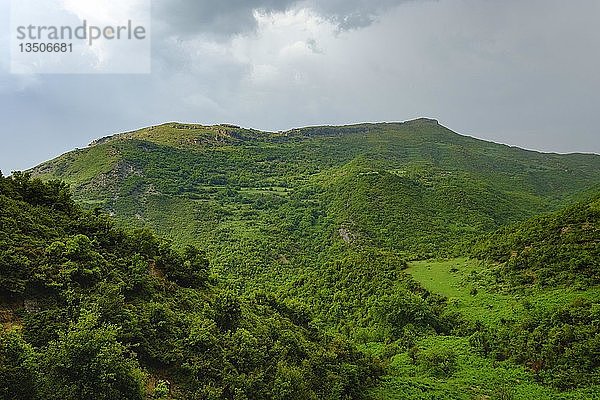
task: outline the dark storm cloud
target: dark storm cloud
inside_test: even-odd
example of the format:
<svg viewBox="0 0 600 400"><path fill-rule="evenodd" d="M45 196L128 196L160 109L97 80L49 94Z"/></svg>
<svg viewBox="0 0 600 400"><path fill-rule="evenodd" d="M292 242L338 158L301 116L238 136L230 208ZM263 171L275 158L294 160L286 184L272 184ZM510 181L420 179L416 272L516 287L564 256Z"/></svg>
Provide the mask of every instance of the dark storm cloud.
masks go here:
<svg viewBox="0 0 600 400"><path fill-rule="evenodd" d="M204 0L195 1L183 0L157 0L153 6L153 12L154 18L166 24L170 31L182 36L201 33L219 36L227 36L250 31L256 28L256 21L253 14L255 10L276 11L284 11L296 2L295 0L228 0L224 1Z"/></svg>
<svg viewBox="0 0 600 400"><path fill-rule="evenodd" d="M368 26L374 22L379 14L387 10L411 0L379 0L375 1L365 0L328 0L324 1L316 0L310 0L305 3L315 10L331 20L342 30L356 29ZM416 1L424 1L422 0L413 0Z"/></svg>
<svg viewBox="0 0 600 400"><path fill-rule="evenodd" d="M355 29L370 25L376 18L379 13L409 0L229 0L225 1L203 0L198 1L178 0L157 0L154 4L153 14L155 19L161 22L166 30L179 36L202 34L214 37L225 37L254 30L258 25L253 13L257 10L265 12L281 12L293 7L308 7L322 15L322 17L330 20L338 26L340 30Z"/></svg>

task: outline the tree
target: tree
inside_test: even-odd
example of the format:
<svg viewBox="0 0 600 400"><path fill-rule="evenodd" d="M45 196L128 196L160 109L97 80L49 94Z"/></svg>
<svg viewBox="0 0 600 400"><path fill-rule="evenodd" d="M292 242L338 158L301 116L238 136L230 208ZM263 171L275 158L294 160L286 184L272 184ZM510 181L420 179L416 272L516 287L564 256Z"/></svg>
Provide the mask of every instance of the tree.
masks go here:
<svg viewBox="0 0 600 400"><path fill-rule="evenodd" d="M226 331L235 330L237 327L242 314L240 303L236 296L231 293L224 292L217 297L214 305L215 315L215 322L221 331Z"/></svg>
<svg viewBox="0 0 600 400"><path fill-rule="evenodd" d="M163 270L167 278L175 282L179 285L185 287L202 287L208 282L208 270L209 264L207 259L205 253L190 245L186 246L182 255L166 244L160 247L160 255L157 259L157 265L159 269Z"/></svg>
<svg viewBox="0 0 600 400"><path fill-rule="evenodd" d="M34 387L35 375L34 371L33 358L34 352L30 345L28 345L16 331L9 331L3 334L0 329L0 399L25 400L36 399Z"/></svg>
<svg viewBox="0 0 600 400"><path fill-rule="evenodd" d="M138 364L126 347L117 341L117 329L110 325L97 327L97 316L90 314L83 314L78 323L73 326L65 333L61 334L58 340L51 342L47 350L40 355L39 360L40 369L43 373L39 380L39 394L41 398L52 400L74 400L83 399L110 400L128 400L143 399L145 394L144 383L144 375Z"/></svg>

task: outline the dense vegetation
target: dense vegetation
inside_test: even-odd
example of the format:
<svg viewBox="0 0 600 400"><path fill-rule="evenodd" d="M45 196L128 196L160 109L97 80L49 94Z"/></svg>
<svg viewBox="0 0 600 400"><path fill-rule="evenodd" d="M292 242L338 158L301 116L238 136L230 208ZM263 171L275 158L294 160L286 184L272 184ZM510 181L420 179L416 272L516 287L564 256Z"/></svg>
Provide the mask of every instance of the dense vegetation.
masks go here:
<svg viewBox="0 0 600 400"><path fill-rule="evenodd" d="M75 206L63 184L53 181L43 184L19 173L2 181L8 217L0 253L3 333L0 357L7 382L28 379L38 395L49 393L49 385L58 381L55 396L81 398L102 386L77 386L78 377L61 368L85 354L110 354L111 358L95 359L85 380L104 382L117 375L124 379L116 386L158 398L281 398L468 399L589 399L600 394L598 375L598 196L580 194L600 183L600 157L592 155L557 155L526 151L455 134L431 119L400 123L305 128L273 134L228 125L208 126L171 123L108 137L34 168L33 175L66 181L74 191ZM157 239L148 227L173 241ZM468 253L473 259L453 258Z"/></svg>
<svg viewBox="0 0 600 400"><path fill-rule="evenodd" d="M257 294L249 300L215 287L209 275L208 263L204 254L190 246L180 253L145 229L128 233L116 228L103 214L83 212L74 204L65 185L56 181L45 183L16 173L12 178L0 178L0 315L3 329L0 333L0 399L139 399L146 398L269 399L330 399L359 398L378 375L380 367L342 338L327 335L312 326L307 316L267 296Z"/></svg>
<svg viewBox="0 0 600 400"><path fill-rule="evenodd" d="M535 289L552 288L566 291L574 289L584 290L597 287L600 282L600 193L585 195L585 199L554 213L533 218L517 225L504 228L480 240L471 250L475 256L495 262L487 271L487 284L499 290L521 294L535 293ZM552 305L532 303L524 299L522 316L506 319L501 327L482 330L472 337L472 344L482 353L499 360L511 359L528 366L545 382L563 388L600 383L600 330L597 298L577 297L567 302L560 302Z"/></svg>
<svg viewBox="0 0 600 400"><path fill-rule="evenodd" d="M474 255L501 263L498 273L499 279L509 280L512 285L556 286L560 285L586 287L600 284L600 192L590 198L555 213L536 217L518 225L505 228L481 241L473 248Z"/></svg>
<svg viewBox="0 0 600 400"><path fill-rule="evenodd" d="M431 390L442 390L441 398L452 398L456 391L453 387L464 387L472 393L463 398L473 398L475 393L490 395L494 398L523 399L594 399L600 394L598 344L600 329L598 322L598 306L600 302L600 288L596 286L587 288L523 288L504 291L500 285L490 283L495 278L496 266L473 259L453 259L442 261L429 260L412 263L407 272L428 290L445 296L448 300L447 313L457 313L464 323L456 325L450 336L435 336L419 339L414 350L398 353L393 362L396 374L390 382L402 383L407 398L413 398L415 390L406 391L413 383L410 378L427 383ZM449 366L451 372L443 383L423 379L427 374L419 370L419 355L424 350L444 357L437 357L442 366Z"/></svg>
<svg viewBox="0 0 600 400"><path fill-rule="evenodd" d="M228 126L207 126L170 123L106 138L90 147L69 153L35 168L32 173L46 179L61 179L72 185L76 199L91 207L100 207L112 213L121 224L142 227L148 225L180 246L195 244L205 249L214 266L225 273L247 274L249 270L267 270L266 276L278 275L284 257L293 266L315 263L304 258L317 257L340 239L339 230L349 231L349 239L398 252L403 258L418 259L455 253L458 244L500 227L561 206L592 183L600 181L600 157L592 155L557 155L537 153L487 142L456 134L432 120L421 119L404 123L369 124L341 127L313 127L277 133L268 133Z"/></svg>
<svg viewBox="0 0 600 400"><path fill-rule="evenodd" d="M507 320L499 327L492 329L483 329L473 334L470 338L472 346L483 354L500 361L510 359L526 366L534 372L539 381L563 389L600 384L600 328L598 324L598 299L593 302L578 298L569 304L556 307L541 305L533 307L527 303L525 313L517 320Z"/></svg>

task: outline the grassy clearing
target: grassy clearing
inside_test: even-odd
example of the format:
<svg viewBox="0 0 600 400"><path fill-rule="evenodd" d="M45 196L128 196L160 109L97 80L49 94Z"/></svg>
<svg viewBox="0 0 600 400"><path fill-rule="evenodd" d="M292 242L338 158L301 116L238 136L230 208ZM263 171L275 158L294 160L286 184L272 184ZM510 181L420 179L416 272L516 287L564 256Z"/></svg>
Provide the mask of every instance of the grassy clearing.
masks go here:
<svg viewBox="0 0 600 400"><path fill-rule="evenodd" d="M425 288L431 292L448 297L451 310L459 312L466 318L473 321L478 320L488 324L496 324L501 323L502 319L510 319L524 310L519 298L499 293L492 292L470 281L468 276L481 269L481 261L459 258L450 260L438 261L431 260L412 262L406 271Z"/></svg>
<svg viewBox="0 0 600 400"><path fill-rule="evenodd" d="M525 311L524 306L541 306L551 309L571 302L579 298L595 301L600 301L600 288L594 288L583 290L568 288L562 288L542 290L534 289L513 294L498 293L480 283L474 277L485 273L487 267L482 261L464 258L458 258L447 260L428 260L412 262L406 270L409 274L425 288L431 292L448 297L450 310L459 312L467 319L473 321L479 321L492 326L501 323L503 319L517 319Z"/></svg>

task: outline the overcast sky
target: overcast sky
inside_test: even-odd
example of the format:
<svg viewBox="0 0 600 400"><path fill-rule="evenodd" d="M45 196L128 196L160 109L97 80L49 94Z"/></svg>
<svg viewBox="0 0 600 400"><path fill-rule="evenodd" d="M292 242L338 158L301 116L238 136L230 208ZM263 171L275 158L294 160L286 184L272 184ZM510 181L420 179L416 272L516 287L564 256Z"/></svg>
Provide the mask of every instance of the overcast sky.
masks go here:
<svg viewBox="0 0 600 400"><path fill-rule="evenodd" d="M433 118L457 132L489 140L543 151L600 153L600 1L596 0L280 0L154 0L152 11L152 73L144 75L14 75L9 73L9 1L0 0L0 169L4 172L28 168L76 147L83 147L96 137L169 121L182 121L209 124L227 122L264 130L279 130L315 124L343 124L368 121L401 121L423 116Z"/></svg>

